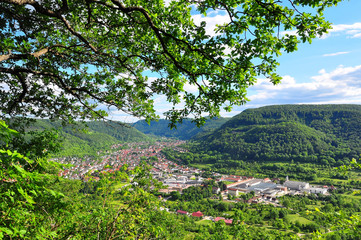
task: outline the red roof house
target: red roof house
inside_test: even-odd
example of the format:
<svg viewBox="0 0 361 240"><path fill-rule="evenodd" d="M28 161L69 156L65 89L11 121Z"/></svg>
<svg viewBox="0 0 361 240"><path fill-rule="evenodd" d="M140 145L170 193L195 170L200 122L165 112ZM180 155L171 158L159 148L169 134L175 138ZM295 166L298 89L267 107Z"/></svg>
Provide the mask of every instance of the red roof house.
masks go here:
<svg viewBox="0 0 361 240"><path fill-rule="evenodd" d="M177 214L187 215L189 213L187 211L179 210L177 210Z"/></svg>
<svg viewBox="0 0 361 240"><path fill-rule="evenodd" d="M192 215L194 217L203 217L203 213L202 213L199 211L195 212L193 212Z"/></svg>
<svg viewBox="0 0 361 240"><path fill-rule="evenodd" d="M221 221L219 220L223 220L226 224L227 225L231 225L233 221L232 219L226 219L223 217L217 217L213 220L216 222Z"/></svg>

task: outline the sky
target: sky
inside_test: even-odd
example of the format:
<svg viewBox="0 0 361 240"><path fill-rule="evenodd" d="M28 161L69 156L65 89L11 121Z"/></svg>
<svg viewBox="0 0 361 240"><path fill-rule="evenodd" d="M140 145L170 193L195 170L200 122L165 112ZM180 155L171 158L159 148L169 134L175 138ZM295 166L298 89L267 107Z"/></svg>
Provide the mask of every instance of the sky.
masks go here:
<svg viewBox="0 0 361 240"><path fill-rule="evenodd" d="M345 0L334 7L330 8L326 10L324 15L328 21L332 22L332 28L327 35L321 37L313 40L312 44L305 43L298 46L298 51L288 54L284 54L278 58L280 65L277 72L283 77L281 84L275 86L266 79L260 78L256 84L248 89L247 97L251 100L244 105L240 106L234 106L231 112L221 112L221 117L231 117L236 115L248 108L255 108L268 105L283 104L361 104L361 16L360 12L361 6L361 0ZM215 13L205 18L195 13L193 16L195 22L205 20L210 32L215 24L225 22L225 16ZM157 112L162 117L162 112L167 109L171 109L171 104L166 103L164 97L160 96L154 99ZM127 122L132 122L138 120L130 116L126 116L120 112L114 111L109 115L115 120L121 120Z"/></svg>

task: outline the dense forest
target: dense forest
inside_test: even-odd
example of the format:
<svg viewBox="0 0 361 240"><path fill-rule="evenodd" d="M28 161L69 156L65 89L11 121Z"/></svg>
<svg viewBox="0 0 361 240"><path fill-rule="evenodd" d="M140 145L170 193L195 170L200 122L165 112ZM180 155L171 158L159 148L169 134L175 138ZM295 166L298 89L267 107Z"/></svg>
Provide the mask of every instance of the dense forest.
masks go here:
<svg viewBox="0 0 361 240"><path fill-rule="evenodd" d="M361 152L361 105L280 105L278 106L270 106L254 109L248 109L228 121L217 130L212 133L202 137L197 141L191 144L191 152L200 153L218 152L219 154L235 160L252 161L257 161L261 162L268 161L306 162L317 163L325 165L341 165L348 162L353 158L358 158Z"/></svg>
<svg viewBox="0 0 361 240"><path fill-rule="evenodd" d="M183 123L178 123L175 128L172 129L168 126L170 125L170 121L162 119L158 121L151 121L150 124L143 120L136 122L133 126L140 131L144 133L157 136L171 138L176 138L182 140L188 140L192 138L199 138L204 135L209 134L218 128L229 120L229 118L224 118L220 117L213 119L207 119L204 125L200 127L197 127L196 123L191 121L193 119L186 119L181 122Z"/></svg>
<svg viewBox="0 0 361 240"><path fill-rule="evenodd" d="M111 145L123 142L129 142L150 141L153 139L147 136L136 129L120 122L114 122L94 121L83 123L84 124L79 123L75 125L70 125L62 126L61 121L37 120L26 129L27 132L49 130L53 129L57 130L62 142L62 150L54 156L81 156L85 155L96 156L98 151L108 150Z"/></svg>

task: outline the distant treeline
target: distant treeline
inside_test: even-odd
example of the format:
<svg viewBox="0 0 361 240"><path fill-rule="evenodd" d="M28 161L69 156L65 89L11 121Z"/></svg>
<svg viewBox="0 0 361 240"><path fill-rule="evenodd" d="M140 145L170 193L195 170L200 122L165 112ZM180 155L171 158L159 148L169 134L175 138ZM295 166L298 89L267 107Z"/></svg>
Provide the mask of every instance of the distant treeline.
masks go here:
<svg viewBox="0 0 361 240"><path fill-rule="evenodd" d="M229 120L229 118L223 118L219 118L211 119L207 119L205 123L202 127L197 127L195 123L190 119L185 119L181 124L177 124L175 129L170 129L169 125L170 121L162 119L158 121L153 121L149 124L143 120L136 122L133 126L140 131L144 133L161 137L174 138L182 140L188 140L194 138L199 138L204 135L209 134L221 126Z"/></svg>
<svg viewBox="0 0 361 240"><path fill-rule="evenodd" d="M53 130L58 131L59 138L62 142L62 150L54 156L60 157L69 156L78 156L80 157L85 155L92 156L97 156L97 151L102 151L109 150L111 145L120 143L129 142L151 141L153 139L147 136L136 129L120 122L114 122L94 121L85 123L79 123L75 125L70 125L62 126L61 121L37 120L28 126L27 131L32 131Z"/></svg>
<svg viewBox="0 0 361 240"><path fill-rule="evenodd" d="M197 141L190 145L191 152L199 154L213 152L224 156L228 159L250 161L286 161L309 162L318 163L326 165L341 165L348 162L353 158L359 158L361 151L361 105L280 105L278 106L270 106L254 109L248 109L228 121L221 127L212 133L202 137Z"/></svg>

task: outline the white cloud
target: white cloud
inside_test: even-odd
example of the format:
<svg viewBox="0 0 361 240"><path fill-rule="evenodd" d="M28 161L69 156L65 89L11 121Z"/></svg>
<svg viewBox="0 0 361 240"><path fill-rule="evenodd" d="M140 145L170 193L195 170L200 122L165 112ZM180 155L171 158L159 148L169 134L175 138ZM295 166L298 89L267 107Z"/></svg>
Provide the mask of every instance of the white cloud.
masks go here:
<svg viewBox="0 0 361 240"><path fill-rule="evenodd" d="M349 24L340 24L332 25L332 29L330 29L328 34L321 38L326 38L331 36L334 35L344 35L349 38L361 38L361 22L355 22L357 23Z"/></svg>
<svg viewBox="0 0 361 240"><path fill-rule="evenodd" d="M356 34L352 34L354 35L350 38L361 38L361 30L359 33Z"/></svg>
<svg viewBox="0 0 361 240"><path fill-rule="evenodd" d="M355 22L357 23L349 24L338 24L332 25L332 27L328 32L328 33L321 36L320 39L325 39L331 36L337 36L342 35L347 37L348 38L361 38L361 22ZM297 30L293 30L289 31L282 31L281 34L283 36L287 34L290 35L297 35Z"/></svg>
<svg viewBox="0 0 361 240"><path fill-rule="evenodd" d="M183 88L186 92L190 93L194 93L193 94L198 92L198 86L193 84L186 83Z"/></svg>
<svg viewBox="0 0 361 240"><path fill-rule="evenodd" d="M336 56L351 53L349 52L335 52L337 53L324 54L321 56L327 57L332 56Z"/></svg>
<svg viewBox="0 0 361 240"><path fill-rule="evenodd" d="M354 31L361 30L361 22L355 22L357 23L349 24L340 24L332 25L332 29L328 32L340 32L347 31L352 33Z"/></svg>
<svg viewBox="0 0 361 240"><path fill-rule="evenodd" d="M310 78L308 82L300 82L293 77L288 75L283 77L281 84L275 86L266 79L259 79L257 83L248 89L248 98L251 100L247 104L239 107L234 107L233 112L221 112L221 116L228 117L234 116L246 108L253 108L267 105L282 104L361 104L361 65L350 67L340 66L331 71L326 71L325 69L321 69L318 74ZM173 105L166 101L166 96L155 96L154 102L157 113L162 117L164 112L171 109ZM120 111L112 111L111 115L114 120L120 120L128 122L138 121L138 119L130 116ZM185 107L183 102L175 106L177 109Z"/></svg>
<svg viewBox="0 0 361 240"><path fill-rule="evenodd" d="M224 11L214 11L210 13L209 12L208 16L205 16L201 14L197 14L193 15L192 16L193 19L195 24L199 26L202 21L206 22L206 34L212 36L218 35L215 32L216 26L218 25L222 25L230 22L230 19L228 15L226 15Z"/></svg>
<svg viewBox="0 0 361 240"><path fill-rule="evenodd" d="M312 77L310 82L299 83L292 76L284 76L281 84L275 86L266 79L262 79L256 84L249 89L249 93L254 93L249 95L250 102L246 104L247 108L257 106L261 106L275 104L306 104L345 103L356 103L361 104L361 65L353 67L340 66L332 71L328 72L324 69L320 70L318 75Z"/></svg>
<svg viewBox="0 0 361 240"><path fill-rule="evenodd" d="M8 84L1 82L0 83L0 92L2 90L6 92L8 92L10 89Z"/></svg>
<svg viewBox="0 0 361 240"><path fill-rule="evenodd" d="M172 1L173 0L164 0L164 2L165 6L169 6Z"/></svg>
<svg viewBox="0 0 361 240"><path fill-rule="evenodd" d="M111 111L109 114L109 119L115 121L120 121L126 123L132 123L137 121L140 120L139 118L132 116L119 110L117 111Z"/></svg>
<svg viewBox="0 0 361 240"><path fill-rule="evenodd" d="M297 30L290 30L288 31L281 31L280 34L281 36L290 35L295 35L296 37L297 33Z"/></svg>

